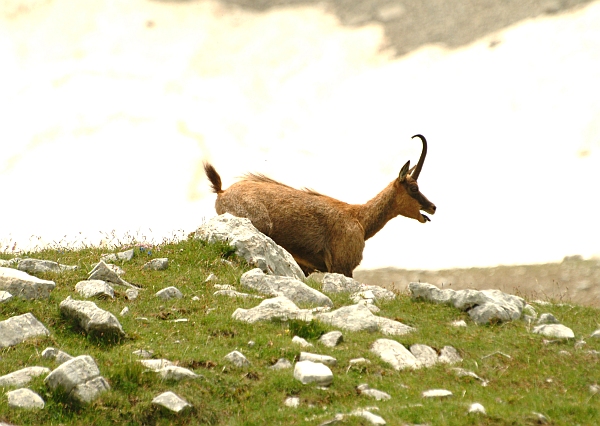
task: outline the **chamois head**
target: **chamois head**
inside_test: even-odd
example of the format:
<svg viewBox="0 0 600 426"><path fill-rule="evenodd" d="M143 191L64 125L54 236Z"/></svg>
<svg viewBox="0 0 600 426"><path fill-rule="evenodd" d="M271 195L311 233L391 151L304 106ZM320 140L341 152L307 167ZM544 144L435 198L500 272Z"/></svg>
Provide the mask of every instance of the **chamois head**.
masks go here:
<svg viewBox="0 0 600 426"><path fill-rule="evenodd" d="M403 166L395 183L396 190L398 191L397 204L397 208L401 215L418 220L419 222L424 223L431 220L427 216L421 213L421 210L434 215L437 207L427 199L420 191L417 182L418 177L421 171L427 151L427 143L424 136L417 134L411 138L417 137L421 139L423 146L421 155L416 166L410 169L410 160Z"/></svg>

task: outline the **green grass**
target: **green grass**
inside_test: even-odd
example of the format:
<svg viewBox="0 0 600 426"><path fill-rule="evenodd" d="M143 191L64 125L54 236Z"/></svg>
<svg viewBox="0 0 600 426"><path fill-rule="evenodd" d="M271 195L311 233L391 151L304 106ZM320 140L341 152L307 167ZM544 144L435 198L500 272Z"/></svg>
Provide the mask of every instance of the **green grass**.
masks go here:
<svg viewBox="0 0 600 426"><path fill-rule="evenodd" d="M250 325L230 319L234 309L256 307L258 300L213 297L213 284L204 281L213 272L222 284L238 285L241 274L251 268L233 254L231 248L222 244L207 244L192 238L138 249L132 261L117 263L127 272L123 278L144 288L135 302L126 300L124 287L115 286L115 300L95 300L97 306L116 314L128 336L117 342L106 342L86 335L78 326L61 316L57 305L69 295L79 299L73 288L78 281L83 280L104 251L93 246L78 250L50 249L20 255L80 266L79 271L38 275L57 282L49 300L30 301L14 300L0 305L0 320L31 311L52 333L49 337L34 339L0 351L0 376L33 364L55 369L55 363L40 357L42 350L51 345L74 356L91 354L112 388L88 406L75 405L64 395L50 393L40 377L28 385L46 400L46 409L32 412L8 408L6 396L0 396L0 420L17 425L101 425L105 424L186 425L314 425L359 408L378 406L378 412L390 425L409 423L439 425L519 425L538 424L533 412L543 413L554 425L593 425L600 419L600 395L592 395L589 386L600 382L599 356L586 352L600 349L600 340L588 338L584 349L575 349L574 341L545 343L543 337L529 333L526 324L520 321L488 326L475 326L466 314L447 306L412 301L404 294L394 301L382 303L380 315L414 326L417 332L393 338L407 346L418 342L440 349L447 344L457 348L465 360L459 365L490 381L487 387L468 377L458 378L447 364L418 370L396 371L368 351L371 343L384 335L344 331L344 342L332 349L320 346L317 337L334 329L325 324L275 321ZM290 342L293 335L300 335L316 345L308 351L337 357L333 384L325 390L296 382L292 370L272 371L267 368L283 356L293 362L302 349ZM132 353L136 348L153 350L156 358L166 358L203 376L199 379L165 383L142 367ZM537 307L538 313L551 312L580 337L587 337L598 327L598 310L581 306L555 305ZM152 406L151 399L169 389L193 404L193 410L177 415ZM391 394L392 400L378 402L357 394L356 386L362 383ZM232 350L240 350L251 362L250 368L235 369L222 358ZM166 301L154 298L154 292L172 285L184 292L184 299ZM169 257L169 268L165 271L141 271L142 264L155 257ZM421 396L422 391L435 388L449 389L455 395L442 400L425 400ZM475 401L485 405L487 416L467 415L468 406ZM287 396L300 396L301 406L295 409L282 405ZM346 295L330 295L336 307L350 304ZM350 358L367 357L372 363L349 367ZM347 417L341 424L354 425L368 424L363 418ZM453 327L448 324L455 319L466 319L468 328ZM131 313L124 317L117 315L127 305ZM124 246L112 249L115 253L130 247ZM189 322L170 322L183 317Z"/></svg>

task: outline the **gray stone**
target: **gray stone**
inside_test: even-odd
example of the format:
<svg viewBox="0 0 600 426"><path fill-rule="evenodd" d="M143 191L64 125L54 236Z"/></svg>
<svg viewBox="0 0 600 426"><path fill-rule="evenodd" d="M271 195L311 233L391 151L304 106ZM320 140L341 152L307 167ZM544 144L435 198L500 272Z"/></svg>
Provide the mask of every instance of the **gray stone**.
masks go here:
<svg viewBox="0 0 600 426"><path fill-rule="evenodd" d="M304 304L314 306L334 306L330 298L295 278L281 276L267 275L258 267L243 274L240 279L241 285L267 295L279 296L282 295L293 301L296 304Z"/></svg>
<svg viewBox="0 0 600 426"><path fill-rule="evenodd" d="M300 398L298 397L289 397L284 401L284 405L288 407L295 408L297 408L300 404Z"/></svg>
<svg viewBox="0 0 600 426"><path fill-rule="evenodd" d="M171 366L166 366L156 371L160 376L164 380L172 380L179 381L185 379L193 379L202 377L190 370L185 368L173 365L169 365Z"/></svg>
<svg viewBox="0 0 600 426"><path fill-rule="evenodd" d="M73 300L70 296L61 302L59 306L62 315L77 321L80 326L89 334L101 337L123 337L125 334L119 321L113 314L98 307L94 302Z"/></svg>
<svg viewBox="0 0 600 426"><path fill-rule="evenodd" d="M404 335L412 332L416 330L414 327L408 326L397 321L382 317L376 317L378 322L379 329L383 334L388 335Z"/></svg>
<svg viewBox="0 0 600 426"><path fill-rule="evenodd" d="M156 397L152 400L152 404L160 406L165 408L176 413L178 413L188 408L192 407L189 403L174 393L170 391L161 394Z"/></svg>
<svg viewBox="0 0 600 426"><path fill-rule="evenodd" d="M156 372L166 367L171 366L174 364L170 361L166 359L143 359L138 361L147 368L151 370Z"/></svg>
<svg viewBox="0 0 600 426"><path fill-rule="evenodd" d="M550 313L542 313L538 319L537 324L559 324L559 321Z"/></svg>
<svg viewBox="0 0 600 426"><path fill-rule="evenodd" d="M292 364L288 360L284 358L280 358L276 363L269 367L269 368L273 370L277 370L288 369L292 367Z"/></svg>
<svg viewBox="0 0 600 426"><path fill-rule="evenodd" d="M421 365L428 367L435 365L438 361L438 355L434 349L429 346L422 344L413 344L410 348L410 352L414 355Z"/></svg>
<svg viewBox="0 0 600 426"><path fill-rule="evenodd" d="M438 362L449 364L453 364L455 363L462 362L462 358L458 352L454 347L450 346L444 346L441 350L438 358Z"/></svg>
<svg viewBox="0 0 600 426"><path fill-rule="evenodd" d="M333 373L327 366L321 363L316 363L308 360L306 361L300 361L295 364L294 371L294 378L304 384L308 384L312 383L321 386L329 386L333 381Z"/></svg>
<svg viewBox="0 0 600 426"><path fill-rule="evenodd" d="M140 349L140 350L133 351L132 354L133 354L139 357L139 358L148 359L152 358L154 356L154 352L151 350Z"/></svg>
<svg viewBox="0 0 600 426"><path fill-rule="evenodd" d="M595 338L600 338L600 329L596 330L589 336Z"/></svg>
<svg viewBox="0 0 600 426"><path fill-rule="evenodd" d="M84 403L88 403L94 400L101 393L110 388L105 379L100 376L100 372L94 360L89 355L83 355L72 359L62 364L54 370L46 377L44 381L49 388L54 391L60 389L69 394L70 397Z"/></svg>
<svg viewBox="0 0 600 426"><path fill-rule="evenodd" d="M338 331L332 331L322 335L319 339L319 342L325 346L332 348L340 344L343 340L343 336L342 332Z"/></svg>
<svg viewBox="0 0 600 426"><path fill-rule="evenodd" d="M388 339L379 339L375 341L371 347L371 351L380 357L384 361L390 364L394 369L399 370L410 368L415 369L420 367L421 365L415 356L407 349L403 345L396 341Z"/></svg>
<svg viewBox="0 0 600 426"><path fill-rule="evenodd" d="M22 260L23 259L17 257L8 260L0 259L0 267L12 267L15 265L17 265L20 260Z"/></svg>
<svg viewBox="0 0 600 426"><path fill-rule="evenodd" d="M138 298L139 292L137 289L130 288L128 289L127 289L125 293L128 300L132 301Z"/></svg>
<svg viewBox="0 0 600 426"><path fill-rule="evenodd" d="M74 358L72 356L62 351L52 347L48 347L42 351L41 356L46 359L54 360L58 363L61 364Z"/></svg>
<svg viewBox="0 0 600 426"><path fill-rule="evenodd" d="M47 336L51 333L30 313L24 314L12 317L0 322L0 348L17 345L30 338L41 336Z"/></svg>
<svg viewBox="0 0 600 426"><path fill-rule="evenodd" d="M18 387L23 386L30 382L32 378L47 374L51 371L49 368L37 366L28 367L21 369L0 377L0 387Z"/></svg>
<svg viewBox="0 0 600 426"><path fill-rule="evenodd" d="M380 391L376 389L372 389L367 385L369 384L362 384L358 386L357 387L358 392L359 391L361 395L364 395L375 399L379 401L382 400L387 400L391 399L391 396L385 392Z"/></svg>
<svg viewBox="0 0 600 426"><path fill-rule="evenodd" d="M125 251L116 253L106 254L102 255L101 257L102 261L106 262L127 261L131 261L134 256L135 249L130 249Z"/></svg>
<svg viewBox="0 0 600 426"><path fill-rule="evenodd" d="M168 258L157 258L145 263L142 267L142 269L149 270L154 270L159 271L166 270L168 267Z"/></svg>
<svg viewBox="0 0 600 426"><path fill-rule="evenodd" d="M486 411L483 405L479 403L473 403L469 406L468 413L471 414L481 414L485 415L486 413Z"/></svg>
<svg viewBox="0 0 600 426"><path fill-rule="evenodd" d="M246 293L239 292L234 290L219 290L213 293L214 296L225 296L229 297L250 298L262 299L264 297L257 295L253 295Z"/></svg>
<svg viewBox="0 0 600 426"><path fill-rule="evenodd" d="M291 301L285 297L279 295L279 297L263 300L258 306L248 309L239 308L234 311L231 318L249 323L253 323L260 321L275 319L286 320L293 319L297 319L309 322L313 319L312 313L308 310L299 308Z"/></svg>
<svg viewBox="0 0 600 426"><path fill-rule="evenodd" d="M55 288L55 283L52 281L40 279L25 272L11 268L0 267L0 290L6 291L16 297L29 300L45 298L49 298L51 291Z"/></svg>
<svg viewBox="0 0 600 426"><path fill-rule="evenodd" d="M110 390L110 386L104 377L99 376L87 381L79 384L74 387L70 394L71 398L72 398L82 403L90 403L98 397L102 393L108 390Z"/></svg>
<svg viewBox="0 0 600 426"><path fill-rule="evenodd" d="M353 279L337 273L324 273L322 280L322 290L326 293L340 293L344 292L353 293L353 297L358 301L360 299L373 299L377 301L394 300L397 295L391 291L379 286L363 284Z"/></svg>
<svg viewBox="0 0 600 426"><path fill-rule="evenodd" d="M232 351L224 357L227 360L239 368L246 367L250 365L250 363L247 359L241 352L237 351Z"/></svg>
<svg viewBox="0 0 600 426"><path fill-rule="evenodd" d="M61 272L77 270L78 266L63 265L56 262L47 260L32 259L26 258L28 259L23 259L18 262L17 269L29 273L43 273L52 272L59 273Z"/></svg>
<svg viewBox="0 0 600 426"><path fill-rule="evenodd" d="M425 398L435 398L448 397L453 395L454 394L450 391L443 389L433 389L422 392L422 396Z"/></svg>
<svg viewBox="0 0 600 426"><path fill-rule="evenodd" d="M485 324L494 321L508 321L520 318L526 303L521 297L506 294L498 290L484 290L480 291L472 290L462 290L456 291L449 289L440 289L431 284L414 282L409 284L412 299L424 299L432 302L452 305L456 308L468 312L473 321L479 324Z"/></svg>
<svg viewBox="0 0 600 426"><path fill-rule="evenodd" d="M302 280L306 277L291 255L271 239L263 234L254 227L249 219L236 217L230 214L226 213L207 221L195 232L195 237L210 242L218 241L227 242L236 249L237 255L244 258L247 262L259 268L268 274L292 277Z"/></svg>
<svg viewBox="0 0 600 426"><path fill-rule="evenodd" d="M379 330L379 318L372 314L368 308L363 305L353 305L342 307L332 312L316 314L315 318L322 322L341 329L352 331L365 331L374 332Z"/></svg>
<svg viewBox="0 0 600 426"><path fill-rule="evenodd" d="M328 366L337 366L337 359L333 357L326 355L315 354L306 352L301 352L300 354L299 361L311 361L315 363L320 363L324 364Z"/></svg>
<svg viewBox="0 0 600 426"><path fill-rule="evenodd" d="M292 343L297 344L303 347L312 347L313 345L314 344L310 343L303 338L302 338L298 336L294 336L292 339Z"/></svg>
<svg viewBox="0 0 600 426"><path fill-rule="evenodd" d="M545 324L534 327L532 331L534 333L543 335L547 337L560 338L574 338L575 336L571 329L561 324Z"/></svg>
<svg viewBox="0 0 600 426"><path fill-rule="evenodd" d="M7 392L8 402L9 407L13 408L34 409L43 409L45 405L44 400L36 393L29 389L25 388L19 389Z"/></svg>
<svg viewBox="0 0 600 426"><path fill-rule="evenodd" d="M171 286L161 290L156 293L156 296L162 299L168 300L169 299L178 298L183 298L183 295L180 290L175 287Z"/></svg>
<svg viewBox="0 0 600 426"><path fill-rule="evenodd" d="M106 281L98 280L86 280L78 282L75 286L75 290L82 296L86 298L91 298L95 297L100 298L114 298L114 290Z"/></svg>
<svg viewBox="0 0 600 426"><path fill-rule="evenodd" d="M109 282L114 284L121 285L131 288L140 290L135 286L122 279L119 275L112 267L114 265L108 265L102 260L96 264L88 276L88 280L101 280Z"/></svg>
<svg viewBox="0 0 600 426"><path fill-rule="evenodd" d="M385 420L381 417L372 413L368 410L364 409L356 409L349 414L353 416L361 417L369 422L370 424L378 426L381 425L385 425L387 424Z"/></svg>
<svg viewBox="0 0 600 426"><path fill-rule="evenodd" d="M0 291L0 303L6 302L12 299L13 297L11 293L7 291L1 290Z"/></svg>

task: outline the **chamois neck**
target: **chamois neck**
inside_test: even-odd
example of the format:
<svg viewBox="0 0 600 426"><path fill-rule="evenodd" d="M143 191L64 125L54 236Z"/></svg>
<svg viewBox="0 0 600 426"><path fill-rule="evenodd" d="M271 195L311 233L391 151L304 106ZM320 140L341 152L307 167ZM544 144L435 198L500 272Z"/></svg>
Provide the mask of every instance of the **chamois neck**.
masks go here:
<svg viewBox="0 0 600 426"><path fill-rule="evenodd" d="M396 202L396 191L394 187L394 181L372 199L362 205L357 205L357 218L365 230L365 240L369 239L382 229L387 222L398 215L395 208Z"/></svg>

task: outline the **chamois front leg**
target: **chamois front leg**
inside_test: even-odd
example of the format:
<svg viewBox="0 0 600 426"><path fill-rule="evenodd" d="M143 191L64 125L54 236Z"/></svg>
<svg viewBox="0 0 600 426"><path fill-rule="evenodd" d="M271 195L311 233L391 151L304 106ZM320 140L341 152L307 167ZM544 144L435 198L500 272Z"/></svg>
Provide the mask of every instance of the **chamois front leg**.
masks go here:
<svg viewBox="0 0 600 426"><path fill-rule="evenodd" d="M329 272L339 273L351 278L353 270L359 265L362 259L362 253L365 245L364 238L364 230L358 221L351 221L340 224L332 234L333 236L330 243L330 262L328 265L326 256L326 264Z"/></svg>

